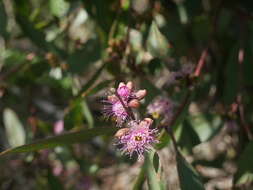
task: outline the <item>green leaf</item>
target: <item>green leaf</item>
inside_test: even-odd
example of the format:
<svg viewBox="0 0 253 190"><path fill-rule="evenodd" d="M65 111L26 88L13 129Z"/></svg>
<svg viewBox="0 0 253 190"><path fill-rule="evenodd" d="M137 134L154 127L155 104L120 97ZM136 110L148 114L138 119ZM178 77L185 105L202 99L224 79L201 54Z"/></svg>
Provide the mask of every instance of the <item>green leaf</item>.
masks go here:
<svg viewBox="0 0 253 190"><path fill-rule="evenodd" d="M69 65L69 70L74 73L80 73L87 69L90 64L95 62L99 60L101 57L101 50L100 45L97 40L89 40L84 46L82 49L76 51L71 55L69 57L67 61Z"/></svg>
<svg viewBox="0 0 253 190"><path fill-rule="evenodd" d="M84 99L82 102L83 113L86 119L89 126L89 128L93 128L94 123L94 119L89 107L86 101Z"/></svg>
<svg viewBox="0 0 253 190"><path fill-rule="evenodd" d="M144 165L141 169L139 174L134 184L133 189L133 190L137 190L142 189L143 184L145 181L145 177L146 171Z"/></svg>
<svg viewBox="0 0 253 190"><path fill-rule="evenodd" d="M15 112L11 109L10 108L6 108L3 112L3 120L5 127L8 140L9 143L11 147L19 146L24 144L26 139L25 132L23 126Z"/></svg>
<svg viewBox="0 0 253 190"><path fill-rule="evenodd" d="M84 142L88 141L97 136L106 135L112 135L117 130L116 128L108 127L95 127L97 128L83 130L75 132L72 132L57 136L51 137L41 140L39 140L36 142L13 148L14 149L8 149L0 153L0 157L11 153L20 153L36 151L43 149L47 149L56 147L57 146L61 146L70 145L76 143Z"/></svg>
<svg viewBox="0 0 253 190"><path fill-rule="evenodd" d="M70 129L74 127L78 127L83 125L84 116L83 113L82 101L81 98L76 98L78 99L74 99L70 104L69 109L66 113L65 117L64 118L64 122L67 129Z"/></svg>
<svg viewBox="0 0 253 190"><path fill-rule="evenodd" d="M0 56L4 59L4 63L5 65L3 66L11 66L21 64L25 62L26 60L27 62L26 58L26 54L23 53L19 51L12 49L7 49L5 50L0 52Z"/></svg>
<svg viewBox="0 0 253 190"><path fill-rule="evenodd" d="M8 37L7 28L7 16L3 2L2 0L0 3L0 35L4 37L6 39Z"/></svg>
<svg viewBox="0 0 253 190"><path fill-rule="evenodd" d="M144 163L146 171L148 184L150 190L157 190L161 189L160 186L160 179L158 178L158 174L156 172L154 167L153 162L155 151L153 150L149 152L148 152L145 157L145 163Z"/></svg>
<svg viewBox="0 0 253 190"><path fill-rule="evenodd" d="M184 159L180 153L178 154L177 155L177 167L180 183L181 190L205 190L204 185L203 185L199 175L191 165Z"/></svg>
<svg viewBox="0 0 253 190"><path fill-rule="evenodd" d="M160 58L163 58L167 56L169 52L169 47L170 47L168 42L166 38L159 30L155 22L152 22L150 29L149 34L147 41L147 49L151 54L152 56Z"/></svg>
<svg viewBox="0 0 253 190"><path fill-rule="evenodd" d="M104 69L106 65L104 62L103 64L94 74L91 78L84 86L81 91L82 93L82 94L86 91L94 84L101 74Z"/></svg>
<svg viewBox="0 0 253 190"><path fill-rule="evenodd" d="M59 179L57 178L59 177L54 176L51 170L52 169L48 169L48 173L47 176L48 180L48 184L51 190L63 190L64 188Z"/></svg>
<svg viewBox="0 0 253 190"><path fill-rule="evenodd" d="M51 12L53 15L59 17L59 18L65 15L66 15L67 12L70 6L68 2L64 0L50 0L49 5Z"/></svg>
<svg viewBox="0 0 253 190"><path fill-rule="evenodd" d="M230 54L229 55L228 62L225 69L225 80L224 95L223 99L226 104L231 104L235 99L237 94L239 78L238 77L239 66L238 61L238 56L239 48L238 43L235 47L231 48Z"/></svg>
<svg viewBox="0 0 253 190"><path fill-rule="evenodd" d="M239 158L238 163L237 161L238 167L238 169L234 177L233 182L235 184L242 184L248 182L252 182L253 180L253 167L251 163L253 163L253 141L251 141L246 147L243 152Z"/></svg>
<svg viewBox="0 0 253 190"><path fill-rule="evenodd" d="M222 125L222 121L220 117L220 116L217 115L199 114L195 116L192 116L189 121L194 130L198 135L199 138L201 142L204 142L208 140L216 134L219 130L221 125Z"/></svg>
<svg viewBox="0 0 253 190"><path fill-rule="evenodd" d="M244 60L242 64L243 68L243 81L246 86L252 86L253 84L253 76L251 71L253 70L253 63L252 65L253 58L252 53L251 53L253 49L252 44L252 38L247 44L243 51L244 51L245 55Z"/></svg>
<svg viewBox="0 0 253 190"><path fill-rule="evenodd" d="M177 5L178 11L180 18L181 23L183 24L187 24L188 20L188 16L186 8L183 3L178 3Z"/></svg>
<svg viewBox="0 0 253 190"><path fill-rule="evenodd" d="M19 25L21 28L24 34L25 35L29 38L30 38L32 42L40 48L41 48L45 51L50 51L61 57L65 58L66 57L66 53L62 50L58 48L52 43L46 41L45 38L45 34L41 31L35 28L34 26L24 15L17 12L16 15L16 20Z"/></svg>
<svg viewBox="0 0 253 190"><path fill-rule="evenodd" d="M201 143L200 139L198 135L191 124L187 121L185 120L183 123L181 136L180 137L179 143L180 147L185 148L190 153L192 152L192 148L197 145Z"/></svg>

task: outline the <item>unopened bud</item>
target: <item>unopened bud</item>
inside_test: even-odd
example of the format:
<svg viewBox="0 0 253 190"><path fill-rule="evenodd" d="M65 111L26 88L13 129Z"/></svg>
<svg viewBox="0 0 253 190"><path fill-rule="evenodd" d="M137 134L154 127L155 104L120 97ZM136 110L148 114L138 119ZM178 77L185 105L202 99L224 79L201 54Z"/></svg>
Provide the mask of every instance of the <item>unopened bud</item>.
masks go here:
<svg viewBox="0 0 253 190"><path fill-rule="evenodd" d="M128 106L134 108L138 108L140 105L139 101L136 99L131 100L128 104Z"/></svg>
<svg viewBox="0 0 253 190"><path fill-rule="evenodd" d="M125 83L121 82L120 82L118 87L120 88L121 87L125 86Z"/></svg>
<svg viewBox="0 0 253 190"><path fill-rule="evenodd" d="M113 93L117 92L116 91L116 89L114 88L110 88L110 92Z"/></svg>
<svg viewBox="0 0 253 190"><path fill-rule="evenodd" d="M133 83L130 81L129 81L126 86L131 90L133 89Z"/></svg>
<svg viewBox="0 0 253 190"><path fill-rule="evenodd" d="M117 101L117 97L115 95L111 95L106 98L111 102L113 102Z"/></svg>
<svg viewBox="0 0 253 190"><path fill-rule="evenodd" d="M140 90L136 92L136 96L138 99L142 99L147 95L147 91L144 89L145 90Z"/></svg>
<svg viewBox="0 0 253 190"><path fill-rule="evenodd" d="M149 127L153 122L153 120L149 118L145 118L144 120L140 122L140 126L143 127Z"/></svg>
<svg viewBox="0 0 253 190"><path fill-rule="evenodd" d="M119 138L124 135L129 131L129 128L121 128L123 129L119 129L114 136L118 138Z"/></svg>

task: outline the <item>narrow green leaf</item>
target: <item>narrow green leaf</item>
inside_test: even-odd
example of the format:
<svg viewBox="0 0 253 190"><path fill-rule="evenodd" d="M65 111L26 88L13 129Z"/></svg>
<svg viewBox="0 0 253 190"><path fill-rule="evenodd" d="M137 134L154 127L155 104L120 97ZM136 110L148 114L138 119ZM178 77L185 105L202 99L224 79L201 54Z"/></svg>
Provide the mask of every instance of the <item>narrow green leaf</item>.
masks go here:
<svg viewBox="0 0 253 190"><path fill-rule="evenodd" d="M70 129L74 127L79 127L83 125L84 115L83 113L82 100L81 98L75 98L77 99L73 99L73 102L72 100L69 106L69 110L66 113L64 117L64 122L66 127L64 128L69 129Z"/></svg>
<svg viewBox="0 0 253 190"><path fill-rule="evenodd" d="M184 148L190 153L192 152L192 148L197 145L201 143L200 139L198 135L191 124L187 121L185 120L183 123L182 129L182 133L180 137L179 143L180 147Z"/></svg>
<svg viewBox="0 0 253 190"><path fill-rule="evenodd" d="M150 29L149 34L147 41L147 48L150 53L155 57L162 58L167 56L169 52L169 44L166 38L159 30L155 22L152 22Z"/></svg>
<svg viewBox="0 0 253 190"><path fill-rule="evenodd" d="M180 182L181 190L205 190L204 186L199 175L191 165L179 154L177 154L177 168Z"/></svg>
<svg viewBox="0 0 253 190"><path fill-rule="evenodd" d="M235 175L233 181L234 184L242 184L248 182L252 182L253 180L253 167L251 163L253 163L253 141L251 141L246 147L243 152L239 158L238 163L238 170Z"/></svg>
<svg viewBox="0 0 253 190"><path fill-rule="evenodd" d="M9 37L8 36L7 29L7 18L8 18L7 16L3 2L4 1L0 1L0 35L4 37L5 38Z"/></svg>
<svg viewBox="0 0 253 190"><path fill-rule="evenodd" d="M188 16L187 11L183 3L178 3L177 5L178 11L180 18L181 23L183 24L187 24L188 20Z"/></svg>
<svg viewBox="0 0 253 190"><path fill-rule="evenodd" d="M83 48L79 50L76 50L75 52L70 55L67 61L69 65L69 70L74 73L80 73L82 72L90 66L90 64L91 64L97 61L101 58L101 49L98 40L93 39L95 40L90 40L86 43L85 43Z"/></svg>
<svg viewBox="0 0 253 190"><path fill-rule="evenodd" d="M89 107L86 101L84 99L82 102L83 113L88 123L89 127L89 128L93 128L94 123L94 119Z"/></svg>
<svg viewBox="0 0 253 190"><path fill-rule="evenodd" d="M238 75L239 72L238 71L239 68L238 59L239 46L237 43L231 50L229 54L228 63L226 64L225 73L225 80L224 95L223 99L225 103L230 104L235 100L237 93L239 84ZM234 85L231 85L232 84Z"/></svg>
<svg viewBox="0 0 253 190"><path fill-rule="evenodd" d="M133 190L137 190L142 189L143 184L145 181L145 179L146 175L145 177L146 171L144 165L141 169L139 174L134 184L133 189Z"/></svg>
<svg viewBox="0 0 253 190"><path fill-rule="evenodd" d="M11 109L7 108L3 110L3 120L5 127L8 140L11 147L19 146L24 144L25 142L25 132L23 126L15 112Z"/></svg>
<svg viewBox="0 0 253 190"><path fill-rule="evenodd" d="M117 130L116 128L108 127L96 127L96 128L67 133L62 135L51 137L41 140L39 140L36 142L13 148L14 149L8 149L0 153L0 157L11 153L19 153L37 151L37 150L53 148L57 146L61 146L88 141L97 136L104 135L112 135Z"/></svg>
<svg viewBox="0 0 253 190"><path fill-rule="evenodd" d="M45 40L45 36L43 32L35 28L33 24L23 15L18 12L16 14L16 20L19 25L21 28L24 34L25 35L29 38L30 38L33 43L44 50L45 51L50 51L63 58L67 57L66 56L66 53L62 50L58 48L52 43L48 42Z"/></svg>
<svg viewBox="0 0 253 190"><path fill-rule="evenodd" d="M145 161L145 163L144 163L146 171L148 184L150 190L160 190L160 179L158 178L158 174L156 172L154 167L153 162L155 151L153 150L146 154Z"/></svg>
<svg viewBox="0 0 253 190"><path fill-rule="evenodd" d="M207 141L216 134L219 130L222 124L222 121L219 115L209 114L198 114L198 115L191 117L189 121L194 130L197 134L201 142L203 142Z"/></svg>

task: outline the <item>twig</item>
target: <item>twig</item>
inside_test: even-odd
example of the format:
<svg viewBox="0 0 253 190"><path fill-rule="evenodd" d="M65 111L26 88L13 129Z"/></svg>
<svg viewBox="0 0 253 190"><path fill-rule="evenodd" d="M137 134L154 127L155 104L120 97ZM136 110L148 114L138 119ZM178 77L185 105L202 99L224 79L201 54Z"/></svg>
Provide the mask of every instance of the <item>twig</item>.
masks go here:
<svg viewBox="0 0 253 190"><path fill-rule="evenodd" d="M172 119L169 123L169 124L164 125L165 128L167 133L169 134L173 143L174 148L178 156L179 154L180 156L180 153L177 147L177 143L173 132L172 129L172 127L175 123L185 108L185 107L188 103L190 99L190 92L192 91L188 91L184 100L178 109L178 110L175 114Z"/></svg>
<svg viewBox="0 0 253 190"><path fill-rule="evenodd" d="M178 118L181 114L183 111L185 107L188 103L190 99L191 93L190 89L187 93L185 98L181 104L177 111L174 115L169 124L169 126L173 126Z"/></svg>
<svg viewBox="0 0 253 190"><path fill-rule="evenodd" d="M166 130L170 136L174 147L176 153L179 154L180 154L180 153L178 149L176 140L173 132L171 127L167 126L166 129Z"/></svg>
<svg viewBox="0 0 253 190"><path fill-rule="evenodd" d="M240 46L241 46L238 52L238 56L239 72L239 90L236 101L237 101L240 120L240 121L245 132L249 140L252 140L253 137L251 132L249 126L246 121L245 116L244 108L242 99L243 83L243 65L245 52L244 49L245 38L246 26L245 20L244 19L242 23L241 21L240 34Z"/></svg>
<svg viewBox="0 0 253 190"><path fill-rule="evenodd" d="M194 72L194 77L199 77L199 76L201 73L203 67L206 62L207 61L205 61L208 54L208 48L206 48L202 53L200 59L199 58L198 64Z"/></svg>

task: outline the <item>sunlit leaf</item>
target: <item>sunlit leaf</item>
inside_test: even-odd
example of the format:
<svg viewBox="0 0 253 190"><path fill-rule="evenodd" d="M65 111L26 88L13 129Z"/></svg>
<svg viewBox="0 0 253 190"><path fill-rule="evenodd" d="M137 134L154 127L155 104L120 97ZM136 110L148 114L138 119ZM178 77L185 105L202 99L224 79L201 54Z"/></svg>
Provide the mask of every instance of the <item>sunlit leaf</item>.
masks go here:
<svg viewBox="0 0 253 190"><path fill-rule="evenodd" d="M60 17L64 16L67 12L70 6L68 2L64 0L50 0L49 2L51 13L52 11L52 14L58 17Z"/></svg>
<svg viewBox="0 0 253 190"><path fill-rule="evenodd" d="M221 120L220 116L216 115L198 114L198 115L190 117L190 119L189 120L194 130L198 136L201 141L202 142L206 141L215 135L219 130L222 124L222 120Z"/></svg>
<svg viewBox="0 0 253 190"><path fill-rule="evenodd" d="M166 38L159 30L155 22L152 22L152 24L150 28L149 35L147 41L147 48L150 53L155 57L157 57L161 58L167 56L169 52L169 48L170 48L169 44Z"/></svg>
<svg viewBox="0 0 253 190"><path fill-rule="evenodd" d="M157 173L156 172L154 167L153 162L155 151L153 150L151 151L150 152L146 154L145 161L145 166L147 178L148 185L150 190L157 190L161 189L160 186L160 180Z"/></svg>
<svg viewBox="0 0 253 190"><path fill-rule="evenodd" d="M6 108L3 112L3 119L5 127L8 140L11 147L14 147L22 145L25 143L26 136L25 133L23 126L15 112L11 109L10 108Z"/></svg>
<svg viewBox="0 0 253 190"><path fill-rule="evenodd" d="M140 171L138 176L134 184L133 189L133 190L137 190L142 189L143 184L145 181L145 179L146 175L145 177L146 171L144 166L143 166Z"/></svg>
<svg viewBox="0 0 253 190"><path fill-rule="evenodd" d="M97 136L106 135L111 135L117 130L116 128L108 127L96 127L96 128L67 133L62 135L51 137L45 139L39 140L33 143L13 148L14 149L8 149L3 152L0 153L0 157L11 153L20 153L36 151L43 149L47 149L56 147L57 146L63 146L72 144L77 143L85 142L88 141Z"/></svg>

